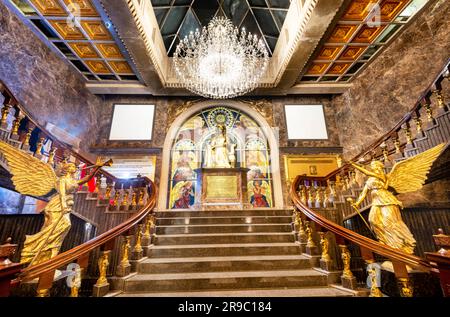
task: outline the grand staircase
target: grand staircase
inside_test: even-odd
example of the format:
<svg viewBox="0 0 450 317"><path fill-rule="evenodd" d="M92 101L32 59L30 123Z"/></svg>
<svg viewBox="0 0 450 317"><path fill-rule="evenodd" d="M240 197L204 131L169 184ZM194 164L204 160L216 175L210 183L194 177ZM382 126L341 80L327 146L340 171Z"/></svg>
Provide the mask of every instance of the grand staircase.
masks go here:
<svg viewBox="0 0 450 317"><path fill-rule="evenodd" d="M110 296L285 296L352 296L352 293L330 286L327 275L311 266L312 257L302 253L299 244L295 240L292 224L292 210L260 210L217 211L168 211L156 212L157 223L152 245L148 248L147 256L138 262L135 271L116 284L122 289L110 293Z"/></svg>

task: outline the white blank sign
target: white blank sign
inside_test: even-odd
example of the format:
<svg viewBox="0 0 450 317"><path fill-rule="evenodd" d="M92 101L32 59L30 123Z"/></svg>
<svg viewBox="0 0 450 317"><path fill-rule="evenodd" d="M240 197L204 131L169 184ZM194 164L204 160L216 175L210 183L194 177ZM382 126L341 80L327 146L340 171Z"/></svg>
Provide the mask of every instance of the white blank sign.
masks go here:
<svg viewBox="0 0 450 317"><path fill-rule="evenodd" d="M112 140L151 140L152 136L152 132L154 115L154 105L119 104L115 104L109 139Z"/></svg>
<svg viewBox="0 0 450 317"><path fill-rule="evenodd" d="M326 126L323 109L323 105L285 105L286 124L287 124L288 139L328 139Z"/></svg>

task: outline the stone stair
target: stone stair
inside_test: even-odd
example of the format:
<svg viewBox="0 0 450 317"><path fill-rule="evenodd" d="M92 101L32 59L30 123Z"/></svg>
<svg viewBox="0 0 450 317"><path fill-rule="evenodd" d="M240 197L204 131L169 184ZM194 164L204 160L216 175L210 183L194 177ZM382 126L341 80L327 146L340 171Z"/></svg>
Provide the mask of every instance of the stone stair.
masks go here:
<svg viewBox="0 0 450 317"><path fill-rule="evenodd" d="M292 224L292 215L290 210L256 210L212 211L170 211L156 212L157 220L153 244L148 250L147 257L140 260L136 265L136 271L114 285L120 285L120 292L110 293L116 296L260 296L352 296L352 293L328 285L327 275L311 267L311 257L301 253L300 246L295 240Z"/></svg>

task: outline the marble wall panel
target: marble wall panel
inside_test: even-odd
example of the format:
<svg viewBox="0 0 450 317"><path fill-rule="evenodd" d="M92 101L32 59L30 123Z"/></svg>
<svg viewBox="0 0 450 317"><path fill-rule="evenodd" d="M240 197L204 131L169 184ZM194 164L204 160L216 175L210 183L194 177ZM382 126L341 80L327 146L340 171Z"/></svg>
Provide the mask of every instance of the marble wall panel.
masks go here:
<svg viewBox="0 0 450 317"><path fill-rule="evenodd" d="M102 99L91 94L84 86L84 80L65 62L53 52L4 4L0 1L0 80L4 82L26 109L40 124L45 125L46 122L50 122L65 130L70 134L82 139L81 149L86 150L95 139L98 131L97 124L97 112L102 103Z"/></svg>
<svg viewBox="0 0 450 317"><path fill-rule="evenodd" d="M392 43L386 50L353 81L353 87L341 95L334 98L332 102L335 107L337 127L340 131L341 143L344 149L345 157L349 159L389 130L412 108L421 95L432 82L448 59L450 50L450 0L433 1Z"/></svg>

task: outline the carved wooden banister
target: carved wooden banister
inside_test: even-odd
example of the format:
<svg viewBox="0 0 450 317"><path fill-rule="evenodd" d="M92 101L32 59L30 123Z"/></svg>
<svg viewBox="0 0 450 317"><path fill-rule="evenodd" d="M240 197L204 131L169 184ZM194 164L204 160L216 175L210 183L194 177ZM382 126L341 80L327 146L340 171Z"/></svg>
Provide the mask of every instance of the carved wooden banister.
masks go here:
<svg viewBox="0 0 450 317"><path fill-rule="evenodd" d="M319 226L327 230L344 239L354 243L373 252L386 257L390 259L399 261L405 264L423 271L430 271L431 267L427 261L419 257L405 253L397 249L392 248L357 233L327 219L311 209L302 203L298 194L297 189L304 180L312 179L304 176L297 176L290 188L292 201L297 209L301 211L304 215Z"/></svg>
<svg viewBox="0 0 450 317"><path fill-rule="evenodd" d="M47 294L53 283L54 272L63 266L75 262L86 272L89 264L89 256L97 254L91 252L96 249L113 250L116 238L122 235L128 235L137 227L142 228L142 223L151 213L156 203L156 188L153 182L147 177L138 177L130 179L120 179L105 171L101 168L98 173L107 179L107 188L104 193L100 193L99 182L94 192L103 204L109 205L109 196L107 192L113 190L124 190L133 191L140 194L131 199L131 204L126 204L124 211L129 212L131 217L113 228L86 242L60 254L50 260L22 269L19 275L10 285L18 286L23 282L39 278L38 287L38 296ZM8 136L12 141L23 145L16 145L24 151L41 159L40 152L31 153L27 142L32 131L39 131L39 140L43 137L49 138L52 142L52 153L48 157L51 162L59 163L69 155L87 166L94 166L94 163L83 155L74 150L72 146L59 140L37 122L13 95L6 86L0 81L0 93L4 96L5 116L2 111L2 117L7 116L10 109L15 109L15 117L12 130L2 125L2 134L8 138L4 141L9 141ZM19 121L26 118L27 122L26 130L23 132L21 140L16 128ZM1 273L6 272L6 268L0 268ZM59 155L53 149L58 148ZM75 295L78 290L72 289ZM27 145L24 149L23 144Z"/></svg>
<svg viewBox="0 0 450 317"><path fill-rule="evenodd" d="M155 206L156 202L156 188L150 180L151 184L149 187L149 198L145 206L139 210L136 214L124 222L117 226L87 242L60 254L49 260L26 268L22 270L16 282L21 282L30 280L40 276L48 272L54 271L62 266L72 262L87 254L91 251L107 243L128 231L141 222L151 213Z"/></svg>

